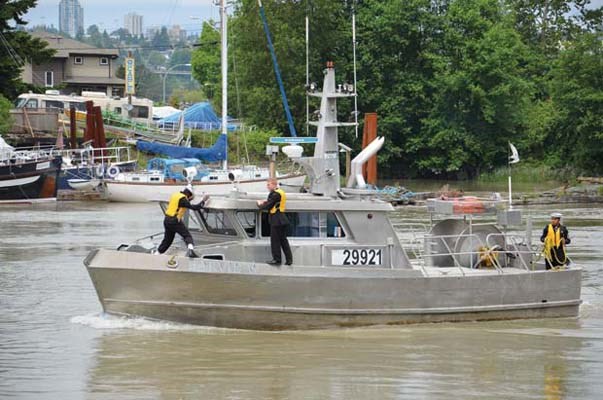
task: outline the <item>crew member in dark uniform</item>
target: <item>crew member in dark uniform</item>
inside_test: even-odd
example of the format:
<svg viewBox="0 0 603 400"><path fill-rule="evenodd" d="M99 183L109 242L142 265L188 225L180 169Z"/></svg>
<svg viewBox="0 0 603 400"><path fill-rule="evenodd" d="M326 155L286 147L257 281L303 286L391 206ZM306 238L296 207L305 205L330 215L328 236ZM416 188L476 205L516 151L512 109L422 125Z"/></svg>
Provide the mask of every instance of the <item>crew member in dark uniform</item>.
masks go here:
<svg viewBox="0 0 603 400"><path fill-rule="evenodd" d="M194 205L190 203L194 197L192 190L186 187L185 189L172 195L170 199L165 213L164 224L165 231L163 239L156 252L162 254L168 250L172 243L177 232L183 238L188 247L187 256L193 258L198 257L194 251L194 246L192 237L189 231L183 221L186 209L197 210L202 209L210 195L205 195L200 203Z"/></svg>
<svg viewBox="0 0 603 400"><path fill-rule="evenodd" d="M258 200L257 204L261 210L269 210L270 238L271 245L272 259L268 264L275 265L281 265L282 261L281 254L281 248L285 255L285 261L286 265L292 265L292 254L287 237L287 230L289 226L289 222L285 214L286 200L286 195L284 191L278 187L277 179L271 178L267 180L266 187L270 192L266 201Z"/></svg>
<svg viewBox="0 0 603 400"><path fill-rule="evenodd" d="M565 250L565 245L570 244L571 241L568 235L568 229L560 223L562 214L558 213L551 213L551 223L544 228L540 241L544 243L544 249L543 253L545 258L546 268L548 270L554 267L569 265L569 260L566 255Z"/></svg>

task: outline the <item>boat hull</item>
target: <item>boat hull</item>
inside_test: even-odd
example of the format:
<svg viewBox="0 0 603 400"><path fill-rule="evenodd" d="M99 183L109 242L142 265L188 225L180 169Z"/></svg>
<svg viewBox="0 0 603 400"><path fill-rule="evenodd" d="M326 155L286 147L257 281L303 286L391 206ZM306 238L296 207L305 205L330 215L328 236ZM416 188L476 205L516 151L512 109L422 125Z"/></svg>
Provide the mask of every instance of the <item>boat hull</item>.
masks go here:
<svg viewBox="0 0 603 400"><path fill-rule="evenodd" d="M54 157L56 158L41 159L14 164L0 166L0 203L29 203L33 202L55 200L57 195L57 184L61 166L61 157Z"/></svg>
<svg viewBox="0 0 603 400"><path fill-rule="evenodd" d="M69 181L74 179L87 180L91 180L98 177L98 169L104 167L100 164L96 164L89 166L79 166L63 168L59 176L58 185L58 190L79 190L72 187L69 183ZM133 171L136 167L138 161L134 160L135 161L130 161L112 164L118 167L120 171L125 172Z"/></svg>
<svg viewBox="0 0 603 400"><path fill-rule="evenodd" d="M217 327L263 330L297 330L429 322L444 322L578 316L580 302L581 272L579 268L556 271L530 271L510 269L507 274L479 272L474 274L426 276L417 270L382 269L378 270L307 267L273 267L261 264L220 262L176 257L178 265L174 270L166 265L172 257L104 250L91 252L85 263L105 312Z"/></svg>
<svg viewBox="0 0 603 400"><path fill-rule="evenodd" d="M146 202L158 200L168 200L171 195L176 191L180 190L187 184L183 182L161 183L148 183L122 182L107 180L104 183L106 190L106 196L109 201L118 202ZM221 182L217 183L193 183L194 190L196 195L208 194L213 195L226 194L233 189L234 184L230 183ZM262 192L266 190L266 183L265 179L260 179L256 180L246 180L237 182L237 186L241 191L248 192ZM305 180L305 174L290 174L278 178L280 184L286 188L288 186L301 187Z"/></svg>

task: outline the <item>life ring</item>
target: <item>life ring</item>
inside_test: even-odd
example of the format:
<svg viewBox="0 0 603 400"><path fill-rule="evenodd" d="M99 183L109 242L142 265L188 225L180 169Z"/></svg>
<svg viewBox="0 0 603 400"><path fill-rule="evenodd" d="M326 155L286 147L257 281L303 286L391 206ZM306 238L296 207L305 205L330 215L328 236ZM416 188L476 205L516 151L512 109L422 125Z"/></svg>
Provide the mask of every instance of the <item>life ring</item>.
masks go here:
<svg viewBox="0 0 603 400"><path fill-rule="evenodd" d="M116 178L120 172L120 170L118 166L114 165L112 166L110 166L107 171L107 175L111 178Z"/></svg>
<svg viewBox="0 0 603 400"><path fill-rule="evenodd" d="M104 176L105 172L104 165L101 164L96 167L96 175L97 177L102 178Z"/></svg>

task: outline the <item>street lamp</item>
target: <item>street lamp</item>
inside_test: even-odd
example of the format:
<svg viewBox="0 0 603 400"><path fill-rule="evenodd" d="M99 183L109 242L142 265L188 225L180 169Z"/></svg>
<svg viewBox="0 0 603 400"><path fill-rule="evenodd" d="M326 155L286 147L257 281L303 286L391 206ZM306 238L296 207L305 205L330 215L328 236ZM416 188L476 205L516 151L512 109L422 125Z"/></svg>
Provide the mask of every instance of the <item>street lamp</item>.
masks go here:
<svg viewBox="0 0 603 400"><path fill-rule="evenodd" d="M169 68L164 72L163 77L163 89L162 94L163 92L162 99L162 100L165 105L166 97L166 81L167 75L170 73L168 72L174 69L174 68L184 66L191 67L191 63L186 63L184 64L177 64Z"/></svg>

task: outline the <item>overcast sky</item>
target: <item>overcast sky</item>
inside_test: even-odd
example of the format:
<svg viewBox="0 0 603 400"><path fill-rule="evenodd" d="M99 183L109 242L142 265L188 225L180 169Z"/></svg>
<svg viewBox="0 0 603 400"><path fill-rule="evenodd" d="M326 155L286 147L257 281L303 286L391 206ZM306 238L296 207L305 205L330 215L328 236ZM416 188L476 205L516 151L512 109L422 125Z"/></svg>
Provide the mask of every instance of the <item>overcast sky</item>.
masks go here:
<svg viewBox="0 0 603 400"><path fill-rule="evenodd" d="M98 24L101 30L105 29L110 32L123 26L124 15L132 11L144 16L143 24L144 28L153 25L164 25L169 26L177 24L191 33L200 30L201 21L190 18L195 17L202 20L210 19L219 20L219 9L213 5L213 0L79 0L84 10L84 27L94 24ZM60 0L38 0L38 5L29 12L26 18L33 25L41 24L58 26L58 5ZM593 6L603 6L603 0L592 0Z"/></svg>
<svg viewBox="0 0 603 400"><path fill-rule="evenodd" d="M214 6L212 0L78 0L84 9L84 27L94 24L98 24L101 30L105 29L109 32L122 27L124 22L124 15L132 11L144 16L143 30L152 25L164 25L169 26L177 24L190 31L200 31L201 21L190 18L193 17L203 20L212 18L216 20L220 19L218 7ZM30 24L36 25L40 24L53 25L58 28L58 5L61 0L38 0L37 6L29 11L26 17Z"/></svg>

